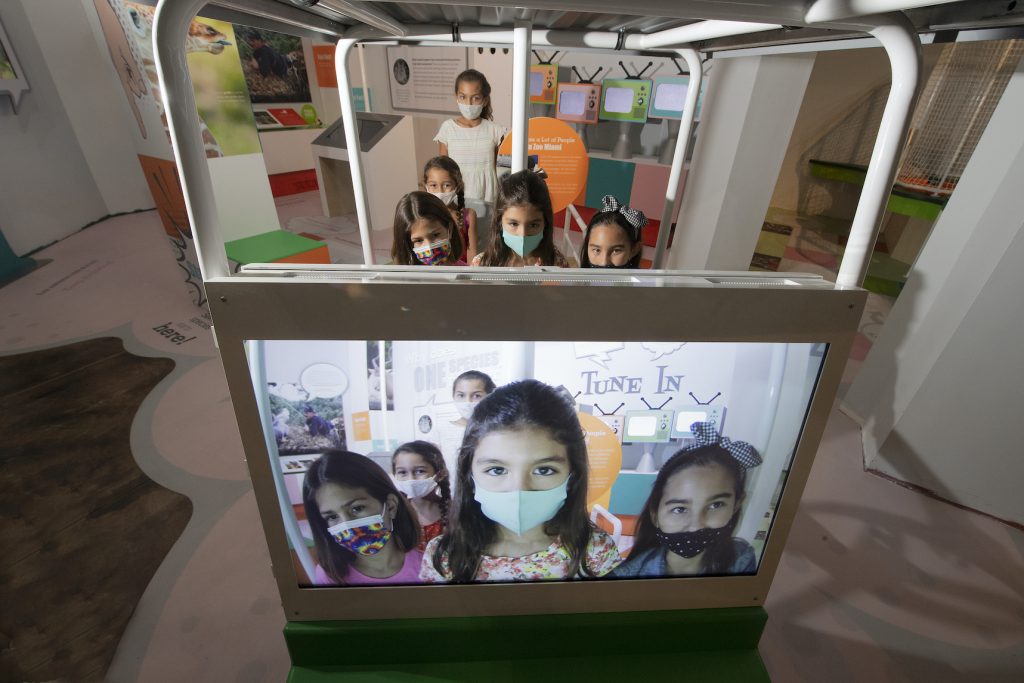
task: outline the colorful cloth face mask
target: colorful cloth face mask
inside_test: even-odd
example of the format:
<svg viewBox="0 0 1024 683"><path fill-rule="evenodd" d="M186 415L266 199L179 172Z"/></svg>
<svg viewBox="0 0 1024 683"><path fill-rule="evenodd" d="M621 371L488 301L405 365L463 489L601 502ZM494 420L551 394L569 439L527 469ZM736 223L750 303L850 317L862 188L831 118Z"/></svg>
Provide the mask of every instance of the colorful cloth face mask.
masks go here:
<svg viewBox="0 0 1024 683"><path fill-rule="evenodd" d="M450 204L457 196L457 192L453 190L448 192L429 192L438 198L446 205Z"/></svg>
<svg viewBox="0 0 1024 683"><path fill-rule="evenodd" d="M395 480L395 484L398 489L410 499L421 498L431 493L437 486L436 476L425 479L402 480L402 481Z"/></svg>
<svg viewBox="0 0 1024 683"><path fill-rule="evenodd" d="M458 107L461 114L466 120L474 120L480 117L483 109L483 105L473 105L458 103Z"/></svg>
<svg viewBox="0 0 1024 683"><path fill-rule="evenodd" d="M739 517L735 514L725 526L712 528L707 527L696 530L673 533L665 533L659 529L655 529L655 536L659 543L668 550L684 558L689 559L695 557L711 546L727 537L731 537Z"/></svg>
<svg viewBox="0 0 1024 683"><path fill-rule="evenodd" d="M421 247L414 247L413 252L417 259L424 265L433 265L439 262L445 261L451 254L451 244L449 239L445 238Z"/></svg>
<svg viewBox="0 0 1024 683"><path fill-rule="evenodd" d="M561 485L549 490L537 491L529 491L521 490L505 492L495 492L484 489L474 478L474 499L480 504L483 515L518 535L548 521L554 517L562 506L567 497L568 477Z"/></svg>
<svg viewBox="0 0 1024 683"><path fill-rule="evenodd" d="M525 257L538 247L543 239L543 232L535 235L518 236L511 233L504 228L502 231L502 237L505 244L521 257Z"/></svg>
<svg viewBox="0 0 1024 683"><path fill-rule="evenodd" d="M346 522L342 522L329 528L328 532L338 544L351 552L365 556L373 556L382 550L390 539L393 530L385 528L384 518L380 515L375 515Z"/></svg>

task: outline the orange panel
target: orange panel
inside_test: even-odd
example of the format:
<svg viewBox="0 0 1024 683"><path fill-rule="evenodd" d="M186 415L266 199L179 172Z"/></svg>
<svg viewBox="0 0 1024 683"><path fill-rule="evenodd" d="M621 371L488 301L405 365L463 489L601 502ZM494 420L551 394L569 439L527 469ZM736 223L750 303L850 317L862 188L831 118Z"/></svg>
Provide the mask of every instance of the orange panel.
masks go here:
<svg viewBox="0 0 1024 683"><path fill-rule="evenodd" d="M314 264L331 264L327 245L323 245L315 248L308 251L274 260L274 262L281 263Z"/></svg>

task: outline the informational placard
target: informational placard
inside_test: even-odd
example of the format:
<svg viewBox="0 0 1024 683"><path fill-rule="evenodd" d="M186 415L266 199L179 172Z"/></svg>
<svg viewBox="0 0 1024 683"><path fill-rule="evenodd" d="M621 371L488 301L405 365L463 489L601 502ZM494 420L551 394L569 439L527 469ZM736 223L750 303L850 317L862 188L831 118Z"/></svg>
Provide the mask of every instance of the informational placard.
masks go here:
<svg viewBox="0 0 1024 683"><path fill-rule="evenodd" d="M318 86L322 88L338 88L337 75L335 65L335 57L336 45L312 45L314 57L315 67L315 72Z"/></svg>
<svg viewBox="0 0 1024 683"><path fill-rule="evenodd" d="M465 48L446 48L398 46L387 48L389 83L393 109L434 112L446 114L457 112L454 90L456 77L467 68L467 53Z"/></svg>
<svg viewBox="0 0 1024 683"><path fill-rule="evenodd" d="M555 213L565 209L580 193L586 185L587 176L589 165L587 151L580 137L572 127L563 121L547 117L536 117L529 120L528 137L528 155L538 155L538 164L547 174L547 183ZM512 154L512 137L510 133L504 140L499 148L499 154Z"/></svg>

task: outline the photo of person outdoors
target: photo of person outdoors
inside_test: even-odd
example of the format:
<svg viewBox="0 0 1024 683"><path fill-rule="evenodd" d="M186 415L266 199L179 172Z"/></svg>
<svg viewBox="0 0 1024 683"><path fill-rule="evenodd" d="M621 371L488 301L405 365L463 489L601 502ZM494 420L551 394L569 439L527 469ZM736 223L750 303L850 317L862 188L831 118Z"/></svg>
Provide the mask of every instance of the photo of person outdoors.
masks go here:
<svg viewBox="0 0 1024 683"><path fill-rule="evenodd" d="M397 488L404 495L415 512L421 528L421 535L418 549L422 551L430 540L442 534L446 528L451 501L451 493L448 472L440 449L432 443L418 440L402 444L392 455L392 473Z"/></svg>
<svg viewBox="0 0 1024 683"><path fill-rule="evenodd" d="M705 423L695 423L690 427L695 436L695 444L679 451L669 459L661 469L639 520L634 544L628 560L613 571L613 576L622 578L659 577L704 574L748 574L756 571L757 563L753 549L747 541L733 536L741 515L745 494L746 470L761 464L761 456L751 444L719 436L713 427Z"/></svg>
<svg viewBox="0 0 1024 683"><path fill-rule="evenodd" d="M352 585L416 583L423 554L415 548L419 543L420 527L412 510L387 473L377 463L362 455L347 451L329 450L312 464L305 475L302 487L302 502L313 536L318 562L313 580L314 585Z"/></svg>
<svg viewBox="0 0 1024 683"><path fill-rule="evenodd" d="M454 501L449 531L427 544L420 576L426 582L528 581L605 576L621 561L609 534L591 524L586 507L588 467L584 435L572 403L557 389L537 380L522 380L500 387L476 406L469 422L459 456L456 475L459 483Z"/></svg>
<svg viewBox="0 0 1024 683"><path fill-rule="evenodd" d="M299 37L251 27L236 25L235 30L245 80L253 103L299 103L312 102L302 43Z"/></svg>

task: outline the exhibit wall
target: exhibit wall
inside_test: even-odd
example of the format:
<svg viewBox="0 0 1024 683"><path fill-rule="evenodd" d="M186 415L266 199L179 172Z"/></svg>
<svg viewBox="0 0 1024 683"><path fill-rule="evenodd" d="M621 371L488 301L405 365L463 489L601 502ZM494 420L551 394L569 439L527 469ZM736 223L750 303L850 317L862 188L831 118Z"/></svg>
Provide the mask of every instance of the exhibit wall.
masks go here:
<svg viewBox="0 0 1024 683"><path fill-rule="evenodd" d="M841 406L863 425L865 466L949 500L1017 524L1024 524L1024 502L1018 486L1024 479L1024 465L1015 417L1021 405L1024 365L1020 362L1019 341L1024 335L1020 298L1024 285L1020 264L1024 256L1024 195L1019 191L1024 170L1024 131L1018 123L1024 106L1024 64L1018 65L946 209L938 220L886 322Z"/></svg>
<svg viewBox="0 0 1024 683"><path fill-rule="evenodd" d="M116 212L153 207L133 152L118 132L131 122L125 107L118 101L120 87L100 69L109 60L81 27L88 17L82 3L57 0L11 0L0 7L0 16L32 88L23 96L16 115L5 97L0 103L0 229L16 254L22 255L68 236L88 224Z"/></svg>

